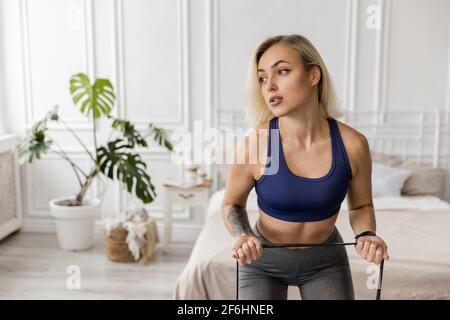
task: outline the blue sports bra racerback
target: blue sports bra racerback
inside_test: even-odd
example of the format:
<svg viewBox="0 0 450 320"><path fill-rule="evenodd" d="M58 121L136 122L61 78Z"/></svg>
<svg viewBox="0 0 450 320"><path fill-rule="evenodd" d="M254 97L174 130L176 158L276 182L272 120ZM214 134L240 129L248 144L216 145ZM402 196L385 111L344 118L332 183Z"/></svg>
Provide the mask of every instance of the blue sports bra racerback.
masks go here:
<svg viewBox="0 0 450 320"><path fill-rule="evenodd" d="M265 213L275 218L286 221L297 222L317 221L326 219L336 214L339 210L342 202L345 198L352 175L346 151L335 119L327 117L330 131L332 150L332 166L326 175L318 178L308 178L294 175L287 166L282 147L278 124L278 117L274 117L270 121L268 136L268 147L266 167L262 176L256 183L255 188L259 208Z"/></svg>

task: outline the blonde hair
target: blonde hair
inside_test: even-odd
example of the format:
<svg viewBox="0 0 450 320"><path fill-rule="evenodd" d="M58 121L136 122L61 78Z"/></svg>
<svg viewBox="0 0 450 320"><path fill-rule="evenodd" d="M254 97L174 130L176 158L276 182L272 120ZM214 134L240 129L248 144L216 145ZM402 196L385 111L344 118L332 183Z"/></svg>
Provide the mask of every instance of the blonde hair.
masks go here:
<svg viewBox="0 0 450 320"><path fill-rule="evenodd" d="M319 53L310 41L302 35L293 34L289 35L281 35L268 38L257 47L250 58L246 83L244 90L244 99L247 106L246 119L247 124L250 128L254 128L263 123L273 118L273 114L267 106L261 93L261 90L257 75L257 69L259 61L264 52L272 46L276 44L282 44L287 45L298 53L306 71L308 72L315 66L319 67L321 74L321 78L317 86L319 103L322 114L328 117L337 118L342 117L343 113L339 109L330 75Z"/></svg>

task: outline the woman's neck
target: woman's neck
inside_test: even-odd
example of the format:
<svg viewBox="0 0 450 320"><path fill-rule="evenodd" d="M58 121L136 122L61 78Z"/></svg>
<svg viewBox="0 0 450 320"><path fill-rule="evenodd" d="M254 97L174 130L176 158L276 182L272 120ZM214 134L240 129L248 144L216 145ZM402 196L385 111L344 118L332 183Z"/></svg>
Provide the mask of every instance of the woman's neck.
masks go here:
<svg viewBox="0 0 450 320"><path fill-rule="evenodd" d="M316 145L328 141L330 136L329 134L328 123L326 118L321 111L318 102L305 107L299 107L296 112L288 114L279 118L279 126L281 139L285 142L301 148L307 150Z"/></svg>

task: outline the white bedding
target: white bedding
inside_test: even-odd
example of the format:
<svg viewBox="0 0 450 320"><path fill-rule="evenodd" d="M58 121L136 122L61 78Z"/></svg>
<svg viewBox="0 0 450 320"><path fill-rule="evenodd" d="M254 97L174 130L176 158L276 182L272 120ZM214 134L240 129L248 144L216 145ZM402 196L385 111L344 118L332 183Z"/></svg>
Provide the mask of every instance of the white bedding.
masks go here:
<svg viewBox="0 0 450 320"><path fill-rule="evenodd" d="M388 198L374 198L378 234L386 241L389 247L390 259L385 264L382 293L382 299L450 299L450 224L450 204L432 196L403 196ZM178 280L173 295L173 299L235 299L236 265L230 254L230 249L234 241L225 229L220 211L224 190L219 190L212 195L209 203L206 222L197 240L189 260ZM366 283L374 266L357 255L353 247L348 246L347 251L349 256L355 290L356 299L373 299L376 291L368 289ZM344 199L336 225L345 241L353 241L353 232L348 220L346 201ZM249 196L247 207L252 227L258 216L255 193L253 189ZM296 287L289 287L288 299L298 299L300 296Z"/></svg>

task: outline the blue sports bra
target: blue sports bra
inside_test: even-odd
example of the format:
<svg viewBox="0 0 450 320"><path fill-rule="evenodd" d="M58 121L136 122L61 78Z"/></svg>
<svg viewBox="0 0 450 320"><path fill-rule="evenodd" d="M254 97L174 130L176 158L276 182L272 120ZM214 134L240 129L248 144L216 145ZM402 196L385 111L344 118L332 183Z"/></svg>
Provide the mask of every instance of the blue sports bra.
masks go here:
<svg viewBox="0 0 450 320"><path fill-rule="evenodd" d="M326 219L336 214L339 210L342 202L345 198L352 175L346 151L335 119L327 117L330 130L332 149L332 166L326 175L318 178L308 178L294 175L287 166L283 153L278 124L278 117L274 117L270 121L268 137L268 148L266 165L262 177L256 181L255 188L259 208L265 213L277 219L294 222L318 221Z"/></svg>

